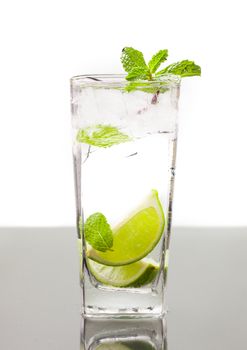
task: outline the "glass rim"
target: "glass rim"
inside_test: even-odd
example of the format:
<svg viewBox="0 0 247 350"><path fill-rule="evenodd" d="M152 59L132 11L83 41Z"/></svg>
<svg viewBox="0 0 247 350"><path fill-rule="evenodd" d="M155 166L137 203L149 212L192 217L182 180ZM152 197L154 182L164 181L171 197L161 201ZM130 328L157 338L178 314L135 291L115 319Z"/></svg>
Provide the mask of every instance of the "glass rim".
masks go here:
<svg viewBox="0 0 247 350"><path fill-rule="evenodd" d="M125 88L129 84L133 83L140 87L155 87L159 88L160 87L179 86L181 81L181 77L177 75L172 74L168 74L158 77L154 80L139 80L129 81L125 79L127 75L125 74L85 74L73 76L70 80L71 86L74 87L78 86L81 87L109 88L113 87L114 88Z"/></svg>

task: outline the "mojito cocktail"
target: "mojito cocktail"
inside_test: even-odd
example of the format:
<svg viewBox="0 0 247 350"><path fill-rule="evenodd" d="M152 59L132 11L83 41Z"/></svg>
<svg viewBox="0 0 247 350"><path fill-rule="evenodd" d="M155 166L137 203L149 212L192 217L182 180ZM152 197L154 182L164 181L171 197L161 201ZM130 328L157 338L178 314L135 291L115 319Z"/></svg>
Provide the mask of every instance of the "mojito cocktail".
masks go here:
<svg viewBox="0 0 247 350"><path fill-rule="evenodd" d="M133 90L123 76L101 75L103 76L78 76L71 79L72 105L73 149L75 172L78 238L82 254L82 270L81 277L83 293L83 313L93 316L108 315L150 316L163 314L165 310L165 291L168 262L169 238L170 238L177 135L177 107L180 83L180 77L173 75L167 75L157 81L138 82Z"/></svg>

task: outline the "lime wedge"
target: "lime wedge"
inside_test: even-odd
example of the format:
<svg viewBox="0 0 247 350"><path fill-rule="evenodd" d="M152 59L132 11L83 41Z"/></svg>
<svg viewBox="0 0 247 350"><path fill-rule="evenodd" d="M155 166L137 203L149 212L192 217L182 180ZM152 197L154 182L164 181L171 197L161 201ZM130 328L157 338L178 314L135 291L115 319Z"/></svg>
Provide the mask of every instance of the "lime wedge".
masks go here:
<svg viewBox="0 0 247 350"><path fill-rule="evenodd" d="M149 254L160 240L165 226L165 219L163 210L156 190L152 190L151 193L141 205L127 218L123 222L113 229L113 244L112 249L105 252L98 251L89 246L87 253L87 257L101 264L112 266L118 266L127 265L138 261Z"/></svg>
<svg viewBox="0 0 247 350"><path fill-rule="evenodd" d="M140 287L152 282L156 275L159 267L157 263L150 259L144 259L140 261L127 265L123 266L108 266L97 263L92 260L87 259L87 265L89 269L92 274L97 280L103 284L108 285L115 287Z"/></svg>

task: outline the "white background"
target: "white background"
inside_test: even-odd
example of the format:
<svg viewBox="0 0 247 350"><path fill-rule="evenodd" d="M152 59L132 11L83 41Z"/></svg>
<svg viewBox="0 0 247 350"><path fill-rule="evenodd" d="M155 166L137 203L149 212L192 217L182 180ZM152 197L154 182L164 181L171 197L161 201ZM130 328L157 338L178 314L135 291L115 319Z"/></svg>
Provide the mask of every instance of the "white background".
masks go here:
<svg viewBox="0 0 247 350"><path fill-rule="evenodd" d="M69 79L72 75L87 73L122 73L119 57L123 46L132 46L143 51L148 58L159 49L168 48L170 52L170 62L183 59L192 59L202 66L202 78L184 79L182 88L180 104L180 117L179 144L174 212L174 225L246 225L247 172L246 157L247 144L246 67L247 58L246 47L246 20L245 1L237 0L200 1L192 0L183 1L105 0L36 1L26 0L8 0L0 5L1 60L0 71L0 167L0 225L41 225L74 225L74 197L70 126Z"/></svg>

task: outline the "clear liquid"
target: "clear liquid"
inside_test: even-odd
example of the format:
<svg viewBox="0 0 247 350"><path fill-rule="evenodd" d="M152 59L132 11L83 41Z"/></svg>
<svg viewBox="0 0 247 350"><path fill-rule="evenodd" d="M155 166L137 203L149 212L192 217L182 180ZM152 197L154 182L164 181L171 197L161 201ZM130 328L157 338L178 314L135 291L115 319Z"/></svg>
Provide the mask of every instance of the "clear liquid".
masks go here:
<svg viewBox="0 0 247 350"><path fill-rule="evenodd" d="M90 215L96 212L103 213L112 227L123 221L124 218L129 217L131 213L153 189L157 190L165 214L166 222L164 233L156 246L147 257L152 259L159 264L160 270L154 281L148 285L138 288L118 288L102 284L93 277L88 269L86 260L84 260L84 290L85 312L89 315L129 315L133 316L142 314L151 316L164 313L164 298L165 278L164 273L165 253L168 249L168 243L170 234L172 197L176 141L175 134L171 132L153 134L108 148L91 147L85 144L80 144L81 169L81 198L84 220Z"/></svg>

